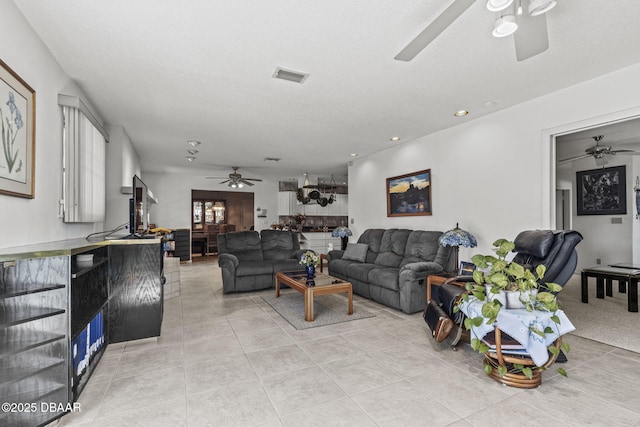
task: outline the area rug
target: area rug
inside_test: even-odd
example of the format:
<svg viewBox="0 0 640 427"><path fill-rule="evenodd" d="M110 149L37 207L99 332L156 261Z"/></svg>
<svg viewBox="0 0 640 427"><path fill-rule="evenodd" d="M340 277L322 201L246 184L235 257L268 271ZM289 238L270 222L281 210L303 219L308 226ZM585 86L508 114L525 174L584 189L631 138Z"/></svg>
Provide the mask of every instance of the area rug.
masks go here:
<svg viewBox="0 0 640 427"><path fill-rule="evenodd" d="M285 293L281 293L281 297L277 298L273 295L263 296L261 297L277 312L295 328L299 330L323 326L366 318L375 317L375 315L354 303L353 312L352 316L347 314L348 305L346 296L340 294L336 295L328 295L316 296L314 299L314 322L308 322L304 320L304 297L300 292L292 291Z"/></svg>
<svg viewBox="0 0 640 427"><path fill-rule="evenodd" d="M618 292L618 282L613 282L613 296L602 299L596 298L595 279L589 279L589 303L581 303L581 287L579 275L574 275L558 295L559 302L576 329L571 334L635 352L640 353L640 334L638 330L640 323L640 313L627 312L627 294Z"/></svg>

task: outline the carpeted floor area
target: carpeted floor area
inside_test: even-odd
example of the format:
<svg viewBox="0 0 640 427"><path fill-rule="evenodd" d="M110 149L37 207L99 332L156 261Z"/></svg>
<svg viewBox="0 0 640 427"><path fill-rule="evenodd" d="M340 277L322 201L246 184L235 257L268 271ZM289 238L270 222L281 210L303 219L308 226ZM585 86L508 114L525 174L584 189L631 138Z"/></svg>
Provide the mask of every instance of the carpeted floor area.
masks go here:
<svg viewBox="0 0 640 427"><path fill-rule="evenodd" d="M277 312L295 328L299 330L329 325L334 324L371 317L375 317L375 315L365 309L354 300L353 315L348 315L347 311L348 305L346 296L341 294L337 295L322 295L314 299L314 321L308 322L304 320L304 296L300 293L294 290L289 289L282 292L281 296L277 298L273 295L263 295L262 298Z"/></svg>
<svg viewBox="0 0 640 427"><path fill-rule="evenodd" d="M589 304L581 303L581 283L579 274L575 274L557 297L563 309L576 328L571 334L635 352L640 353L640 334L637 329L640 325L640 313L627 312L627 294L618 293L617 281L613 283L613 297L606 297L602 299L596 298L595 279L591 278L589 282Z"/></svg>

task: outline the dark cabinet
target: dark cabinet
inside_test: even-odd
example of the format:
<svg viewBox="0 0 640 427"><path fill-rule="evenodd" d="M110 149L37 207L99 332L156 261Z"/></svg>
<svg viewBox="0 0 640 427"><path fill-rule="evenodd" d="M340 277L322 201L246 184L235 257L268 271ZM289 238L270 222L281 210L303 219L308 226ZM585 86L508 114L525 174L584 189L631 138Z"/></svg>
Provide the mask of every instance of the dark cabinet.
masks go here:
<svg viewBox="0 0 640 427"><path fill-rule="evenodd" d="M0 399L3 403L3 410L0 414L0 426L31 426L45 424L65 414L47 410L49 404L64 405L69 401L68 374L68 315L67 311L69 270L69 256L54 256L49 257L0 262ZM5 411L4 403L9 405Z"/></svg>
<svg viewBox="0 0 640 427"><path fill-rule="evenodd" d="M82 239L48 243L28 247L0 249L0 401L10 404L9 411L0 411L0 426L29 427L46 424L65 414L57 408L65 408L79 396L109 343L160 336L163 306L162 269L162 246L160 240L120 241L89 243ZM81 260L89 254L89 260Z"/></svg>
<svg viewBox="0 0 640 427"><path fill-rule="evenodd" d="M110 269L110 284L108 308L109 317L109 342L112 343L159 336L160 332L163 313L163 293L161 277L162 271L162 248L160 243L141 245L114 245L109 247Z"/></svg>

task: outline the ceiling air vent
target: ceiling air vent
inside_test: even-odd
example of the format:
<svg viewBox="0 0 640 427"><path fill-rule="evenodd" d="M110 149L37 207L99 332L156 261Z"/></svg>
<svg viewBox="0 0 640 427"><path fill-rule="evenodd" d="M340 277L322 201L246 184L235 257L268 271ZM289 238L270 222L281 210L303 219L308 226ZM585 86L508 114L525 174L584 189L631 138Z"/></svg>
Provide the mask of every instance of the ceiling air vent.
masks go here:
<svg viewBox="0 0 640 427"><path fill-rule="evenodd" d="M308 78L309 74L307 74L295 71L288 70L278 67L277 67L273 75L274 78L276 78L298 83L302 83Z"/></svg>

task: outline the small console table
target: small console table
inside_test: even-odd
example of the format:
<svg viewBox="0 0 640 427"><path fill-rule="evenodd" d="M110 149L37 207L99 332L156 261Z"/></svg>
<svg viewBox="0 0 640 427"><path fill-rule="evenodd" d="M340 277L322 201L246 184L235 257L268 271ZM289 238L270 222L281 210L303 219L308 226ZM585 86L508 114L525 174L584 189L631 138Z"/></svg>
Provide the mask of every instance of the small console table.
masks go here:
<svg viewBox="0 0 640 427"><path fill-rule="evenodd" d="M618 264L610 266L593 267L582 270L581 275L581 301L588 304L588 277L596 277L596 294L597 298L605 298L605 283L606 285L606 296L613 296L612 287L612 281L617 280L619 284L619 291L624 293L628 283L628 312L638 312L638 281L640 278L640 269L627 264Z"/></svg>

